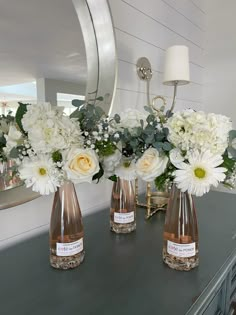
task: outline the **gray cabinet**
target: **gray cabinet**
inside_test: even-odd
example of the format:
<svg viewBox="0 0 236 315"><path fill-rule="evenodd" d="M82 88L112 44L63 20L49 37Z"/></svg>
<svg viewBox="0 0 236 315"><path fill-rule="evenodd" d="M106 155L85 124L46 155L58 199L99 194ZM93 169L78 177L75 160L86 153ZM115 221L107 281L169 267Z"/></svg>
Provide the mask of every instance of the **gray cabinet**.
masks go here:
<svg viewBox="0 0 236 315"><path fill-rule="evenodd" d="M200 248L200 266L191 271L185 272L176 271L169 268L162 262L162 238L164 219L164 213L159 213L147 222L144 218L144 209L137 209L137 231L127 235L117 235L109 231L109 209L84 217L85 240L85 261L79 268L69 271L60 271L52 269L49 265L48 237L47 233L40 235L9 248L0 251L0 315L60 315L64 314L75 315L173 315L236 315L236 195L230 194L211 192L207 196L195 199L199 224Z"/></svg>

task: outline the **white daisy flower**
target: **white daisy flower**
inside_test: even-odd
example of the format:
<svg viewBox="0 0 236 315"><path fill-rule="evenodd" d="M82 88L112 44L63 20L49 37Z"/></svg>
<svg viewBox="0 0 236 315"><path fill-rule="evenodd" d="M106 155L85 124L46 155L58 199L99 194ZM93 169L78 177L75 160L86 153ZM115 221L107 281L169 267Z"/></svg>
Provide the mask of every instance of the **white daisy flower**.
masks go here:
<svg viewBox="0 0 236 315"><path fill-rule="evenodd" d="M221 167L217 167L223 163L222 156L212 154L209 150L201 153L197 150L190 152L188 160L189 164L185 163L181 163L178 170L175 171L175 182L178 188L183 192L187 191L191 194L198 196L201 196L206 193L209 192L211 185L215 187L221 182L224 181L225 177L226 168Z"/></svg>
<svg viewBox="0 0 236 315"><path fill-rule="evenodd" d="M137 177L136 170L136 166L134 161L127 160L126 162L125 158L120 164L117 168L116 166L115 172L116 176L122 179L131 181L135 179Z"/></svg>
<svg viewBox="0 0 236 315"><path fill-rule="evenodd" d="M117 149L114 153L108 156L104 157L103 162L103 167L105 175L105 177L109 178L110 176L114 175L115 171L115 169L120 163L120 162L122 155L120 151L118 150Z"/></svg>
<svg viewBox="0 0 236 315"><path fill-rule="evenodd" d="M31 186L33 191L38 192L42 195L47 195L56 191L57 187L61 186L62 180L62 175L60 171L56 167L51 158L47 155L41 155L43 156L34 157L31 159L25 158L22 164L20 165L19 170L20 178L24 181L27 188Z"/></svg>

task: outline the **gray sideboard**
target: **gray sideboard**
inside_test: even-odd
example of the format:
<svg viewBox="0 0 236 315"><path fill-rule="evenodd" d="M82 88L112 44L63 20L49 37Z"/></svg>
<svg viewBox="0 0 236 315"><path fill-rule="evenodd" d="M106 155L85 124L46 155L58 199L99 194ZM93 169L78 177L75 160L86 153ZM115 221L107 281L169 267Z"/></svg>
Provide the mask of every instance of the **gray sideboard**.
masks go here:
<svg viewBox="0 0 236 315"><path fill-rule="evenodd" d="M84 217L86 255L84 263L77 269L69 271L60 271L52 269L49 265L48 254L48 234L43 234L0 251L0 315L7 315L129 315L147 315L151 314L166 315L196 315L200 314L209 315L234 315L234 299L236 302L236 195L223 193L211 192L207 195L196 199L196 205L199 222L200 248L200 266L189 272L181 272L170 269L162 263L162 235L164 219L164 213L159 213L150 220L145 222L143 209L137 209L137 231L127 235L117 235L109 232L109 209Z"/></svg>

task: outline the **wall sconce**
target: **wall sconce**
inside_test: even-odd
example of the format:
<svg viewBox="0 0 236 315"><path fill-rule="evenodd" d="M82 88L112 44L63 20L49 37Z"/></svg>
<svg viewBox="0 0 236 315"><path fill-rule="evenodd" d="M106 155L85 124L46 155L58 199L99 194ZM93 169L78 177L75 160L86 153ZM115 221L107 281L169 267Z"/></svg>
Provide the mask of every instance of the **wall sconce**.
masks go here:
<svg viewBox="0 0 236 315"><path fill-rule="evenodd" d="M189 83L190 83L189 60L189 53L188 48L187 46L179 45L174 45L176 46L172 46L167 49L166 54L164 72L163 84L171 86L174 86L174 92L172 104L171 108L169 113L172 113L174 109L176 100L177 90L178 85L185 85Z"/></svg>
<svg viewBox="0 0 236 315"><path fill-rule="evenodd" d="M172 104L170 109L167 113L168 116L170 116L174 109L176 100L177 90L178 85L185 85L190 83L189 66L189 56L188 47L180 45L176 45L168 48L166 52L165 65L163 84L171 86L174 86L174 92ZM168 202L169 196L168 186L166 190L162 192L156 191L152 191L150 182L147 183L146 188L146 203L142 203L139 201L138 188L138 178L135 182L136 200L136 205L146 208L146 219L148 219L154 215L157 211L161 210L165 210ZM155 97L150 102L150 85L149 83L152 77L152 72L151 65L149 61L146 57L142 57L138 59L136 66L137 68L137 73L140 79L147 82L147 105L153 108L158 114L159 110L155 106L155 102L160 98L163 102L163 106L165 106L166 102L164 97L159 95Z"/></svg>
<svg viewBox="0 0 236 315"><path fill-rule="evenodd" d="M146 57L142 57L138 59L136 66L138 77L142 80L146 81L147 83L147 89L146 87L147 95L147 105L150 105L150 87L149 83L152 77L152 72L151 65L149 61Z"/></svg>

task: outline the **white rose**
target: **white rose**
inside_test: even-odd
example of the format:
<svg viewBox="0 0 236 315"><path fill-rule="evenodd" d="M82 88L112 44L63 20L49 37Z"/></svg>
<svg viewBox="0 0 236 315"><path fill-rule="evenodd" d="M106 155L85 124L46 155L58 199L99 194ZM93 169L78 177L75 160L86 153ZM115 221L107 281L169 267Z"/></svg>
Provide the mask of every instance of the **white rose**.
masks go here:
<svg viewBox="0 0 236 315"><path fill-rule="evenodd" d="M99 166L99 162L97 154L91 149L72 148L69 152L67 156L65 164L64 169L67 174L67 178L76 183L88 182L91 183L92 181L92 177L98 172L100 168Z"/></svg>
<svg viewBox="0 0 236 315"><path fill-rule="evenodd" d="M159 154L158 150L154 148L148 148L144 153L141 158L137 161L136 166L136 171L140 178L145 181L152 181L157 177L161 175L165 170L167 165L168 159L168 157L164 155L163 156Z"/></svg>
<svg viewBox="0 0 236 315"><path fill-rule="evenodd" d="M6 134L5 137L7 142L6 143L5 153L6 151L7 155L12 149L12 148L16 147L19 143L22 137L22 133L18 130L17 129L15 125L10 125L9 131L7 136Z"/></svg>

